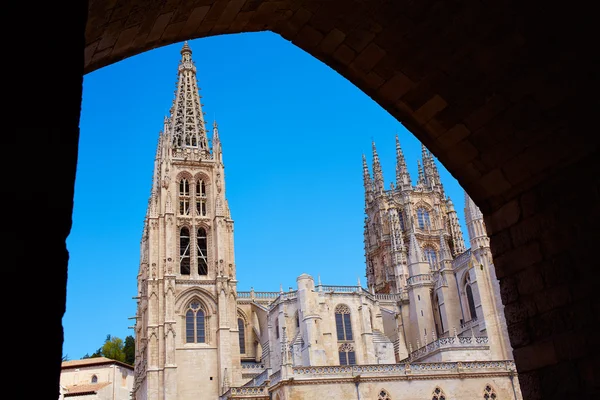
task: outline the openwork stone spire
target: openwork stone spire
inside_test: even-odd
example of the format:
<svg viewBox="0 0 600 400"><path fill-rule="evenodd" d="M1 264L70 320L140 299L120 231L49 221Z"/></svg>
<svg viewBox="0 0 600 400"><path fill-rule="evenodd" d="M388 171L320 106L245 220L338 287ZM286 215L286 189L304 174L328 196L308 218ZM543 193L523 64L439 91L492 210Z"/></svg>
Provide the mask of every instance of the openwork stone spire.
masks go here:
<svg viewBox="0 0 600 400"><path fill-rule="evenodd" d="M375 187L377 193L383 193L384 189L384 182L383 175L378 155L375 146L375 142L372 142L373 160L373 176Z"/></svg>
<svg viewBox="0 0 600 400"><path fill-rule="evenodd" d="M200 98L196 75L196 68L192 58L192 52L186 41L181 50L182 57L179 64L178 71L178 78L174 101L170 110L171 130L173 148L184 148L199 149L202 158L208 158L210 153L208 145L207 133Z"/></svg>
<svg viewBox="0 0 600 400"><path fill-rule="evenodd" d="M410 177L406 163L404 155L401 148L398 135L396 135L396 186L402 189L410 189L412 185Z"/></svg>
<svg viewBox="0 0 600 400"><path fill-rule="evenodd" d="M365 191L365 195L372 193L372 180L371 180L369 172L365 155L363 153L362 157L363 175L363 182Z"/></svg>

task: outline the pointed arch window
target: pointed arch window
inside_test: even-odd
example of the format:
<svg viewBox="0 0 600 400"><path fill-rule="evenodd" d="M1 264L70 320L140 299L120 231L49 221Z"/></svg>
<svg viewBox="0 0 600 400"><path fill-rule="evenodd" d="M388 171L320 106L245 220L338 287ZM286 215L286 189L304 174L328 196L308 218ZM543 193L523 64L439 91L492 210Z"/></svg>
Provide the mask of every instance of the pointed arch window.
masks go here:
<svg viewBox="0 0 600 400"><path fill-rule="evenodd" d="M206 187L205 182L201 179L196 180L196 191L195 189L196 197L195 201L196 207L196 214L199 216L207 216L207 203Z"/></svg>
<svg viewBox="0 0 600 400"><path fill-rule="evenodd" d="M467 284L465 290L467 298L468 305L471 318L471 320L477 320L476 308L475 305L473 293L472 289L470 284Z"/></svg>
<svg viewBox="0 0 600 400"><path fill-rule="evenodd" d="M427 247L426 249L425 247L425 254L426 258L429 263L431 270L437 270L438 268L437 258L437 254L435 250L431 247Z"/></svg>
<svg viewBox="0 0 600 400"><path fill-rule="evenodd" d="M398 215L400 227L403 232L405 230L404 215L403 211L402 210L398 210Z"/></svg>
<svg viewBox="0 0 600 400"><path fill-rule="evenodd" d="M179 182L179 215L189 215L190 200L189 183L186 178L182 178Z"/></svg>
<svg viewBox="0 0 600 400"><path fill-rule="evenodd" d="M422 229L431 229L431 223L429 213L426 209L421 207L417 209L417 213L418 227Z"/></svg>
<svg viewBox="0 0 600 400"><path fill-rule="evenodd" d="M241 354L245 354L245 326L244 321L242 318L238 318L239 341L240 352Z"/></svg>
<svg viewBox="0 0 600 400"><path fill-rule="evenodd" d="M206 343L205 318L205 310L201 307L199 302L193 301L186 312L186 343Z"/></svg>
<svg viewBox="0 0 600 400"><path fill-rule="evenodd" d="M495 400L498 398L492 386L490 385L486 385L484 392L483 399L486 400Z"/></svg>
<svg viewBox="0 0 600 400"><path fill-rule="evenodd" d="M91 383L94 384L98 382L98 378L97 375L93 375L91 379Z"/></svg>
<svg viewBox="0 0 600 400"><path fill-rule="evenodd" d="M275 320L275 330L276 338L279 338L279 321L277 317Z"/></svg>
<svg viewBox="0 0 600 400"><path fill-rule="evenodd" d="M180 273L184 275L190 275L190 236L188 227L183 227L180 229L179 244L180 266Z"/></svg>
<svg viewBox="0 0 600 400"><path fill-rule="evenodd" d="M347 305L338 305L335 310L335 317L336 323L337 337L338 341L352 341L353 339L352 328L350 318L350 311Z"/></svg>
<svg viewBox="0 0 600 400"><path fill-rule="evenodd" d="M436 387L433 392L432 396L432 400L446 400L446 396L442 389L438 387Z"/></svg>
<svg viewBox="0 0 600 400"><path fill-rule="evenodd" d="M197 253L197 259L198 275L207 275L208 273L207 243L207 234L205 228L198 228L196 241L197 247L196 251Z"/></svg>
<svg viewBox="0 0 600 400"><path fill-rule="evenodd" d="M340 365L355 365L356 363L355 352L353 343L341 343L338 349L339 355L339 359Z"/></svg>
<svg viewBox="0 0 600 400"><path fill-rule="evenodd" d="M378 400L392 400L391 396L390 395L386 390L382 389L379 393L378 396Z"/></svg>

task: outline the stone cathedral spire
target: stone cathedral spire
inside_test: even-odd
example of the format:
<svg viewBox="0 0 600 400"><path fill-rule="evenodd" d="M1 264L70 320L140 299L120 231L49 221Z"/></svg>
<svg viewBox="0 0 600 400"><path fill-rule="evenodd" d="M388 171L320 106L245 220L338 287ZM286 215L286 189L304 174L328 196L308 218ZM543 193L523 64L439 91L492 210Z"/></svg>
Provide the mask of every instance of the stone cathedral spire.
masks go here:
<svg viewBox="0 0 600 400"><path fill-rule="evenodd" d="M411 179L409 174L404 155L401 148L399 140L398 135L396 135L396 186L402 190L411 189L412 185Z"/></svg>
<svg viewBox="0 0 600 400"><path fill-rule="evenodd" d="M184 148L198 149L200 153L200 158L209 158L210 151L208 145L207 130L205 124L200 95L196 77L196 67L192 57L192 52L186 41L181 50L181 58L178 68L178 78L176 87L175 96L170 112L170 123L172 127L172 143L174 148Z"/></svg>
<svg viewBox="0 0 600 400"><path fill-rule="evenodd" d="M375 144L375 142L372 142L373 162L373 177L375 189L377 194L383 193L384 189L384 182L383 175L380 163Z"/></svg>

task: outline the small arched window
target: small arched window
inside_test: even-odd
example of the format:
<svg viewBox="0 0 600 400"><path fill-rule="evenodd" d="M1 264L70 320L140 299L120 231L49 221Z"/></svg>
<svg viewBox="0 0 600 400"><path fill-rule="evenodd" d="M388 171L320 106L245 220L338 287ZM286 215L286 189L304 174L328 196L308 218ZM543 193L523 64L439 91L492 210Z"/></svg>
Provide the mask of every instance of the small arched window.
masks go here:
<svg viewBox="0 0 600 400"><path fill-rule="evenodd" d="M275 330L276 338L279 338L279 321L277 317L275 320Z"/></svg>
<svg viewBox="0 0 600 400"><path fill-rule="evenodd" d="M433 270L437 270L438 268L437 259L437 255L436 251L432 248L428 246L425 250L425 254L426 258L429 263L431 269Z"/></svg>
<svg viewBox="0 0 600 400"><path fill-rule="evenodd" d="M180 231L179 243L180 267L180 273L184 275L190 275L190 238L189 229L186 227L182 227Z"/></svg>
<svg viewBox="0 0 600 400"><path fill-rule="evenodd" d="M205 320L205 311L201 307L199 301L192 301L186 313L186 343L206 343Z"/></svg>
<svg viewBox="0 0 600 400"><path fill-rule="evenodd" d="M446 396L442 389L438 387L436 387L433 392L432 399L433 400L446 400Z"/></svg>
<svg viewBox="0 0 600 400"><path fill-rule="evenodd" d="M355 352L353 343L341 343L338 348L340 365L355 365L356 363Z"/></svg>
<svg viewBox="0 0 600 400"><path fill-rule="evenodd" d="M400 227L403 232L405 229L404 217L403 212L402 210L398 210L398 215Z"/></svg>
<svg viewBox="0 0 600 400"><path fill-rule="evenodd" d="M386 390L382 389L379 393L378 396L378 400L390 400L392 399L390 395Z"/></svg>
<svg viewBox="0 0 600 400"><path fill-rule="evenodd" d="M488 384L485 388L484 390L484 394L483 399L486 400L496 400L497 398L497 396L492 386Z"/></svg>
<svg viewBox="0 0 600 400"><path fill-rule="evenodd" d="M202 227L197 230L197 257L198 275L207 275L208 273L207 245L207 237L206 230Z"/></svg>
<svg viewBox="0 0 600 400"><path fill-rule="evenodd" d="M186 178L182 178L179 182L179 215L189 215L190 198L189 187L189 183Z"/></svg>
<svg viewBox="0 0 600 400"><path fill-rule="evenodd" d="M422 229L430 229L431 225L429 213L426 209L422 208L418 208L417 211L418 226Z"/></svg>
<svg viewBox="0 0 600 400"><path fill-rule="evenodd" d="M206 187L204 182L201 178L196 181L196 197L195 201L196 207L196 214L199 216L207 216L207 205L206 200L207 202Z"/></svg>
<svg viewBox="0 0 600 400"><path fill-rule="evenodd" d="M244 321L242 318L238 318L239 341L240 352L241 354L245 354L245 326Z"/></svg>
<svg viewBox="0 0 600 400"><path fill-rule="evenodd" d="M296 327L299 328L300 325L299 312L300 311L296 311L295 316Z"/></svg>
<svg viewBox="0 0 600 400"><path fill-rule="evenodd" d="M350 311L347 305L338 305L335 310L335 317L336 323L337 337L338 341L352 341L353 339L351 323L350 318Z"/></svg>
<svg viewBox="0 0 600 400"><path fill-rule="evenodd" d="M471 320L476 320L477 318L476 310L472 289L470 284L467 284L465 289L469 308L469 311L471 316Z"/></svg>
<svg viewBox="0 0 600 400"><path fill-rule="evenodd" d="M94 384L98 382L98 378L97 375L93 375L91 379L91 383Z"/></svg>

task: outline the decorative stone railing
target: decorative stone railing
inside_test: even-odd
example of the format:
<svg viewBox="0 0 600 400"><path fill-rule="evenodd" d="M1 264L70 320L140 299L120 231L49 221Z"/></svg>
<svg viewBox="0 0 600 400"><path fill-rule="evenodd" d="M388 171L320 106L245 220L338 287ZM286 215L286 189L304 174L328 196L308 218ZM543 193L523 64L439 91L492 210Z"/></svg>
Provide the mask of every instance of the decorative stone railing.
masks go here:
<svg viewBox="0 0 600 400"><path fill-rule="evenodd" d="M269 376L270 386L271 384L271 386L277 383L281 380L281 370L279 370Z"/></svg>
<svg viewBox="0 0 600 400"><path fill-rule="evenodd" d="M471 250L469 249L464 252L456 257L453 261L453 265L456 267L460 266L466 263L471 256Z"/></svg>
<svg viewBox="0 0 600 400"><path fill-rule="evenodd" d="M268 387L266 386L254 387L256 386L250 386L248 387L244 386L242 387L232 387L224 394L219 397L223 400L228 399L259 398L260 399L264 398L268 399L269 395Z"/></svg>
<svg viewBox="0 0 600 400"><path fill-rule="evenodd" d="M261 371L265 369L265 365L261 363L243 363L241 364L242 370L259 370Z"/></svg>
<svg viewBox="0 0 600 400"><path fill-rule="evenodd" d="M362 288L358 286L347 286L325 285L317 285L316 287L316 291L344 293L359 293L364 290Z"/></svg>
<svg viewBox="0 0 600 400"><path fill-rule="evenodd" d="M407 281L407 285L413 285L419 283L430 283L432 282L432 278L431 274L418 274L420 275L415 275L408 278Z"/></svg>
<svg viewBox="0 0 600 400"><path fill-rule="evenodd" d="M393 294L375 294L371 296L373 296L375 300L382 301L398 301L402 299L402 294L400 293L397 293Z"/></svg>
<svg viewBox="0 0 600 400"><path fill-rule="evenodd" d="M477 337L473 336L467 336L463 337L457 336L451 336L449 337L441 337L414 351L409 354L408 360L418 360L440 349L457 348L455 349L474 348L487 346L489 342L488 336L481 336Z"/></svg>
<svg viewBox="0 0 600 400"><path fill-rule="evenodd" d="M496 361L446 362L429 363L409 362L402 364L379 364L363 365L341 366L299 367L292 367L294 379L311 378L322 376L330 376L334 375L339 377L360 375L365 376L398 375L412 375L438 373L477 372L488 373L501 372L516 372L514 361L510 360Z"/></svg>
<svg viewBox="0 0 600 400"><path fill-rule="evenodd" d="M465 330L468 329L473 326L476 325L478 320L477 317L475 317L470 320L462 323L460 325L461 330Z"/></svg>

